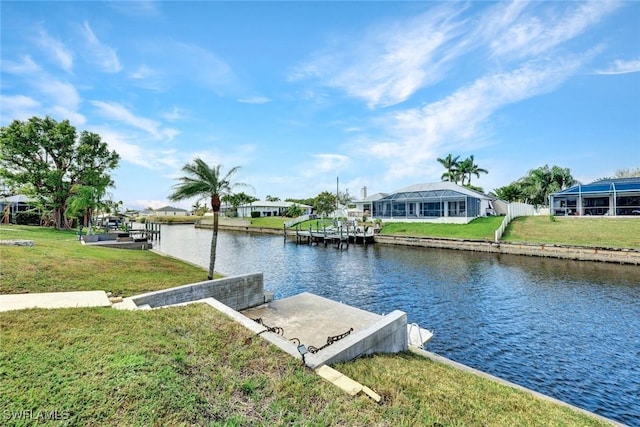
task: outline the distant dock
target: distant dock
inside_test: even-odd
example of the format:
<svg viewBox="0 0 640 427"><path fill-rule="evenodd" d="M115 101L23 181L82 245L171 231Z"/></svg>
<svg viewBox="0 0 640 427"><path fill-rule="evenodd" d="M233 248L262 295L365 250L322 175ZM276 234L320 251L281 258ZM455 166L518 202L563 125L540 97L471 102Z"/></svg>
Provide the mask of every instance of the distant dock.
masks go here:
<svg viewBox="0 0 640 427"><path fill-rule="evenodd" d="M374 231L372 227L364 227L344 225L336 227L324 227L320 229L313 230L311 226L308 230L285 230L285 239L290 236L295 237L297 244L324 244L325 247L330 244L340 248L348 247L350 243L359 243L368 244L374 242Z"/></svg>

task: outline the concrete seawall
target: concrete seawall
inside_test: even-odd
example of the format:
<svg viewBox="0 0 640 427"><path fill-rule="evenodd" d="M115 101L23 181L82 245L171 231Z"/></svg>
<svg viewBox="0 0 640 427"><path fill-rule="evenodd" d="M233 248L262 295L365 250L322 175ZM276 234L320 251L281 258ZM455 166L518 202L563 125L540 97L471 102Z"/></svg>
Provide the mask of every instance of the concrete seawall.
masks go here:
<svg viewBox="0 0 640 427"><path fill-rule="evenodd" d="M409 246L464 250L482 252L547 257L585 261L594 261L625 264L640 265L640 250L590 247L546 244L494 242L457 239L437 239L431 238L385 235L375 235L375 243Z"/></svg>
<svg viewBox="0 0 640 427"><path fill-rule="evenodd" d="M374 241L378 244L385 244L473 251L517 255L535 256L584 261L592 261L622 264L640 265L640 249L622 248L601 248L595 247L537 243L517 243L468 240L390 235L375 234ZM283 235L284 231L280 229L245 226L220 225L219 228L223 230L252 232L266 234ZM211 225L196 225L196 227L211 228Z"/></svg>

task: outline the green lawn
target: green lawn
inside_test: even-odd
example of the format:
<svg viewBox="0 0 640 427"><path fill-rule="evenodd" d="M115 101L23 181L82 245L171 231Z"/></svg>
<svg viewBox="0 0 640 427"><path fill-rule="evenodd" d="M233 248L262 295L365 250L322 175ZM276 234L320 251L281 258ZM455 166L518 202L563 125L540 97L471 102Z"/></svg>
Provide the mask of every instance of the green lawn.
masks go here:
<svg viewBox="0 0 640 427"><path fill-rule="evenodd" d="M114 295L129 296L146 292L206 280L207 272L202 269L168 257L163 257L149 251L116 249L81 245L75 232L61 231L51 228L1 225L0 230L0 240L34 240L34 247L12 246L0 246L0 293L29 293L63 291L98 290L111 291Z"/></svg>
<svg viewBox="0 0 640 427"><path fill-rule="evenodd" d="M480 240L494 240L495 230L499 228L504 217L481 217L474 220L468 224L451 224L419 223L401 223L385 222L380 234L385 235L398 235L422 237L449 238Z"/></svg>
<svg viewBox="0 0 640 427"><path fill-rule="evenodd" d="M252 218L250 219L252 227L273 228L277 229L282 230L285 222L292 218L278 217L261 217L259 218Z"/></svg>
<svg viewBox="0 0 640 427"><path fill-rule="evenodd" d="M208 306L196 304L150 311L121 311L109 308L44 310L36 309L0 313L1 344L0 349L0 406L5 414L26 411L34 413L56 411L66 418L66 425L186 426L199 425L287 425L404 426L423 425L456 426L498 426L531 425L596 426L605 424L590 417L481 378L411 354L368 357L337 366L338 370L379 392L384 400L378 405L363 396L351 397L321 379L297 361ZM12 425L33 425L27 421Z"/></svg>
<svg viewBox="0 0 640 427"><path fill-rule="evenodd" d="M557 217L553 220L547 216L538 216L534 217L522 217L514 219L507 228L506 232L503 236L503 240L511 242L521 242L574 245L620 248L631 248L640 249L640 218L613 218Z"/></svg>
<svg viewBox="0 0 640 427"><path fill-rule="evenodd" d="M597 218L563 217L536 216L534 217L520 217L513 220L507 228L501 240L509 242L522 242L604 247L621 248L640 248L640 218ZM396 235L441 238L450 238L494 241L495 230L499 228L505 217L480 217L467 224L397 223L385 223L381 231L381 235Z"/></svg>

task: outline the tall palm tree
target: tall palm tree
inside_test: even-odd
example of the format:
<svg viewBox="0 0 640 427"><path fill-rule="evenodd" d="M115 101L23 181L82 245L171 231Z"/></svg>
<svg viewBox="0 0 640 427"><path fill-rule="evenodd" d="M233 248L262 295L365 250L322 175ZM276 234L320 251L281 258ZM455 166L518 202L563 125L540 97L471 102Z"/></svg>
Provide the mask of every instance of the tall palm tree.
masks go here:
<svg viewBox="0 0 640 427"><path fill-rule="evenodd" d="M474 155L471 155L467 158L459 163L458 169L460 170L462 177L462 185L465 185L465 176L467 180L466 185L471 185L471 176L474 175L478 178L480 177L480 173L484 173L486 174L489 172L487 170L479 167L474 161Z"/></svg>
<svg viewBox="0 0 640 427"><path fill-rule="evenodd" d="M447 171L441 177L442 181L448 181L457 183L459 176L457 171L459 164L458 160L460 156L453 157L453 154L449 154L444 158L437 158L437 161L442 164Z"/></svg>
<svg viewBox="0 0 640 427"><path fill-rule="evenodd" d="M232 192L233 188L241 186L249 188L249 184L239 183L232 183L231 178L240 168L239 166L233 167L223 176L221 170L223 165L218 165L211 167L200 158L196 158L192 163L188 163L183 166L182 171L185 172L185 176L178 178L179 183L173 186L174 192L168 197L172 201L177 201L195 197L205 198L209 197L213 213L213 232L211 241L209 270L208 275L209 280L213 279L216 255L216 248L218 231L219 215L221 201L221 197Z"/></svg>

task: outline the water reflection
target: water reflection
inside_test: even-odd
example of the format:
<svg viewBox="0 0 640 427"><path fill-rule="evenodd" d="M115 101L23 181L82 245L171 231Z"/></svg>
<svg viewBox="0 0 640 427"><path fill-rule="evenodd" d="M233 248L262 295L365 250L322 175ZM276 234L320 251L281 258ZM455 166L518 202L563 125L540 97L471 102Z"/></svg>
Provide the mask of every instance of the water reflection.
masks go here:
<svg viewBox="0 0 640 427"><path fill-rule="evenodd" d="M395 309L406 311L409 320L436 331L428 349L452 359L625 423L637 425L640 418L640 335L640 267L541 258L379 245L351 246L345 251L332 247L285 244L282 237L243 233L221 232L219 236L216 270L228 274L264 272L265 286L280 298L307 291L377 313L387 313ZM161 243L155 247L161 251L203 266L208 267L210 231L195 229L191 226L163 226Z"/></svg>

